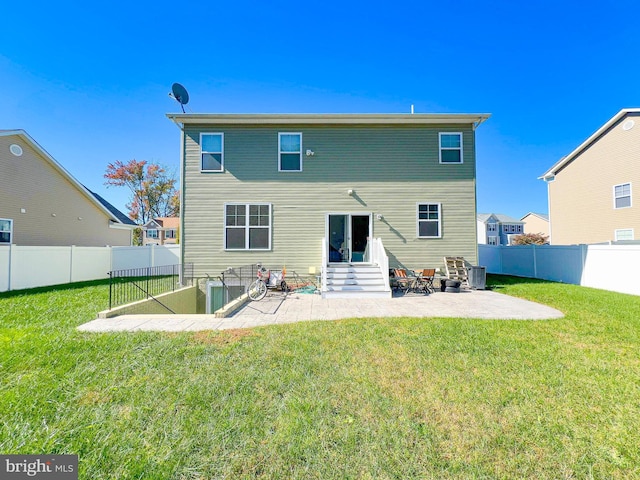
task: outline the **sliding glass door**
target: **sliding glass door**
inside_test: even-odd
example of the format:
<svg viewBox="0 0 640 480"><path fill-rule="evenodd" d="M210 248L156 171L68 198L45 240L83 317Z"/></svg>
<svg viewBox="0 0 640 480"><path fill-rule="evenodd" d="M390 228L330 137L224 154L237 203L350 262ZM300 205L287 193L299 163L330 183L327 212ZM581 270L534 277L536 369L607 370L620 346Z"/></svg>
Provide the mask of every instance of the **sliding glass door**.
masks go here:
<svg viewBox="0 0 640 480"><path fill-rule="evenodd" d="M371 237L371 213L360 214L341 213L339 214L327 214L328 259L330 263L366 263L370 262L369 254L369 241Z"/></svg>

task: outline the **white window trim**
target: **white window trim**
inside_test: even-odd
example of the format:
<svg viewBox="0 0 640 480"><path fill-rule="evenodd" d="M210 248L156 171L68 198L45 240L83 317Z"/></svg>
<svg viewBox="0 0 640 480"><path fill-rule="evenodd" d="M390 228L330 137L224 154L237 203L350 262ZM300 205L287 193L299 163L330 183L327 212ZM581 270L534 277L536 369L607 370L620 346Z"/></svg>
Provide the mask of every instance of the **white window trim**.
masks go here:
<svg viewBox="0 0 640 480"><path fill-rule="evenodd" d="M438 144L439 150L439 164L447 164L458 165L464 163L463 148L463 132L439 132L438 140L439 146ZM460 145L459 149L457 148L451 148L445 147L443 149L441 139L443 135L460 135ZM460 162L442 162L442 150L460 150Z"/></svg>
<svg viewBox="0 0 640 480"><path fill-rule="evenodd" d="M498 236L488 236L488 244L491 245L496 245L494 246L500 245ZM493 242L492 244L492 240L493 238Z"/></svg>
<svg viewBox="0 0 640 480"><path fill-rule="evenodd" d="M498 231L497 224L495 223L488 223L487 226L487 232L496 232Z"/></svg>
<svg viewBox="0 0 640 480"><path fill-rule="evenodd" d="M620 240L618 237L619 233L620 232L631 232L631 240L634 240L635 238L634 229L632 228L626 228L624 229L616 229L614 239L615 237L615 241L623 241L627 239Z"/></svg>
<svg viewBox="0 0 640 480"><path fill-rule="evenodd" d="M10 245L13 241L13 221L12 219L4 218L0 218L0 220L7 221L9 222L9 231L8 229L9 237L9 242L0 242L0 244ZM2 230L3 234L7 232L7 230Z"/></svg>
<svg viewBox="0 0 640 480"><path fill-rule="evenodd" d="M302 132L278 132L278 171L285 173L297 173L303 171L303 154L302 156L303 148L303 139ZM300 170L283 170L281 167L281 156L283 153L287 154L291 154L296 152L281 152L281 139L282 135L300 135L300 149L299 153L300 157Z"/></svg>
<svg viewBox="0 0 640 480"><path fill-rule="evenodd" d="M615 210L627 208L631 208L632 206L632 183L630 182L625 182L625 183L614 185L612 189L613 193L613 207ZM625 185L629 185L629 206L621 207L617 207L616 204L616 200L619 198L624 198L627 196L621 197L616 197L616 187L621 187Z"/></svg>
<svg viewBox="0 0 640 480"><path fill-rule="evenodd" d="M159 238L159 230L157 229L147 229L145 232L146 237L155 239ZM154 232L155 234L155 236L154 236L149 233Z"/></svg>
<svg viewBox="0 0 640 480"><path fill-rule="evenodd" d="M223 246L225 251L239 251L237 252L246 251L271 251L272 241L273 210L272 203L260 202L226 202L223 206ZM266 205L269 209L269 223L268 227L260 227L258 228L268 229L268 248L249 248L249 232L250 228L249 221L250 206L252 205ZM246 220L244 227L245 231L245 242L246 248L227 248L227 237L226 232L228 228L226 224L227 208L228 205L243 205L247 208L245 212ZM239 227L233 227L236 228L241 228Z"/></svg>
<svg viewBox="0 0 640 480"><path fill-rule="evenodd" d="M200 171L205 173L212 172L219 173L224 171L224 133L220 132L200 132ZM221 168L217 170L209 169L203 169L202 157L203 153L221 153L221 159L220 164ZM203 143L203 137L209 135L219 135L221 138L221 152L214 152L204 151L202 147Z"/></svg>
<svg viewBox="0 0 640 480"><path fill-rule="evenodd" d="M442 204L439 202L416 202L416 234L417 238L424 239L429 239L442 238ZM420 212L419 209L420 205L438 205L438 221L437 219L438 227L438 236L420 236L420 222L435 222L432 220L419 219Z"/></svg>

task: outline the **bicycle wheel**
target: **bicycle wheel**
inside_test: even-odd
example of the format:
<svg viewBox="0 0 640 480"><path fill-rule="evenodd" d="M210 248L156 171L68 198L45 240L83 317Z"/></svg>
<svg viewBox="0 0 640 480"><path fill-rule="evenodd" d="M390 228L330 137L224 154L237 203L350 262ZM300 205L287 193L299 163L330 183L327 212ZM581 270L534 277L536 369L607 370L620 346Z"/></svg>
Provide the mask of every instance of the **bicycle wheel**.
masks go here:
<svg viewBox="0 0 640 480"><path fill-rule="evenodd" d="M251 283L248 289L248 294L249 298L253 301L258 301L262 299L266 296L267 292L267 287L264 281L260 280L256 280Z"/></svg>

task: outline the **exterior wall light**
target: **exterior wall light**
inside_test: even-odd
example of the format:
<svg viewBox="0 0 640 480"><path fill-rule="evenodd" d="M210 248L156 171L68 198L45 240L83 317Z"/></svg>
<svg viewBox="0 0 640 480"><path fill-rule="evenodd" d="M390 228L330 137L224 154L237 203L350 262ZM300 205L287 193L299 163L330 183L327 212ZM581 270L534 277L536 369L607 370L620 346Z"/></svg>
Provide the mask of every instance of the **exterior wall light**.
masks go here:
<svg viewBox="0 0 640 480"><path fill-rule="evenodd" d="M348 188L347 193L349 196L353 196L355 192L354 191L353 189L349 189Z"/></svg>

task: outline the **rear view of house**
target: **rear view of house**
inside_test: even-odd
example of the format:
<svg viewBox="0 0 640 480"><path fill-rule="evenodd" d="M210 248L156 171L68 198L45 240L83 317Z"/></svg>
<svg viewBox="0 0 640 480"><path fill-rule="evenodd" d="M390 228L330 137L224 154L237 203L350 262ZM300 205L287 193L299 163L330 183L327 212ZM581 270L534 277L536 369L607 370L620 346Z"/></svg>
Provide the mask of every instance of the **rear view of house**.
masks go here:
<svg viewBox="0 0 640 480"><path fill-rule="evenodd" d="M474 264L477 258L476 227L475 128L489 117L484 114L404 115L275 114L271 115L193 114L168 114L169 118L181 128L182 184L180 240L184 262L194 262L197 275L217 274L229 267L260 263L274 267L283 265L302 274L322 272L324 292L363 292L381 287L388 296L388 266L407 266L411 268L442 266L444 256L463 256ZM350 280L339 285L330 278L334 273ZM365 269L369 282L356 278L359 268Z"/></svg>
<svg viewBox="0 0 640 480"><path fill-rule="evenodd" d="M131 245L133 222L103 198L89 190L81 184L23 130L0 130L0 244L63 246L73 245L82 246Z"/></svg>
<svg viewBox="0 0 640 480"><path fill-rule="evenodd" d="M555 245L572 244L587 244L640 239L640 206L634 198L640 185L640 108L621 110L578 147L560 160L540 177L548 184L550 232L550 242Z"/></svg>

